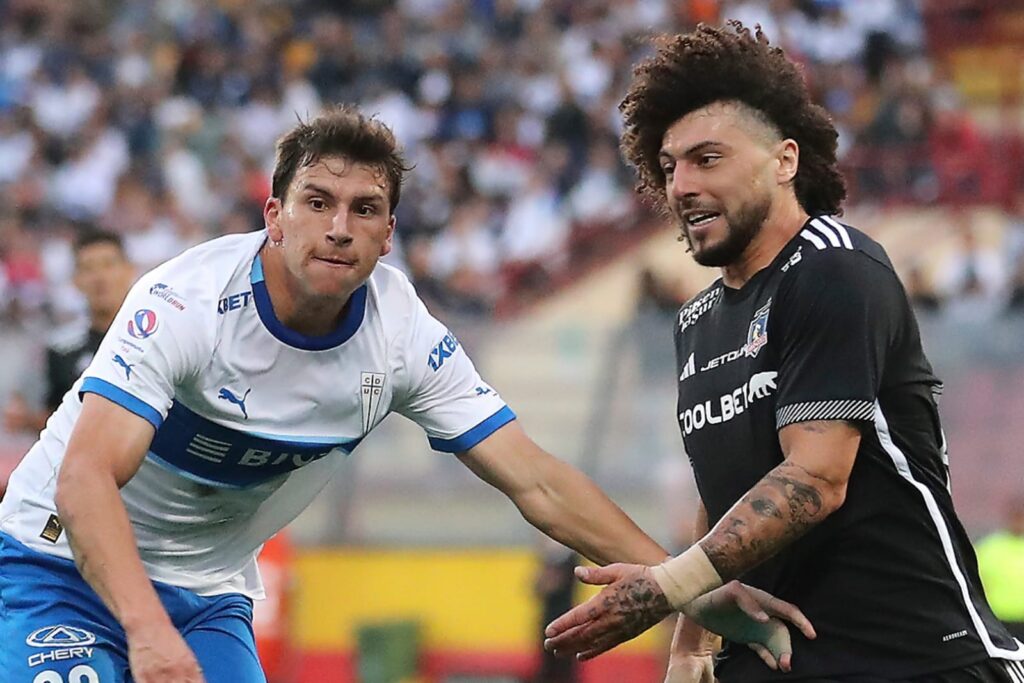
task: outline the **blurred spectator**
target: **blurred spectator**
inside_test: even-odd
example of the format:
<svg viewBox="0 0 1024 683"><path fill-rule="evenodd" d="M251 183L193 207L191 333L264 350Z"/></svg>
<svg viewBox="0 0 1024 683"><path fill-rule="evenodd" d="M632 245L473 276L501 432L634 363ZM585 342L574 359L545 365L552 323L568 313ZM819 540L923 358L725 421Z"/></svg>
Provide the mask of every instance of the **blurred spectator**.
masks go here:
<svg viewBox="0 0 1024 683"><path fill-rule="evenodd" d="M1024 575L1024 496L1019 496L1008 503L1003 528L982 539L976 547L980 573L987 598L996 616L1005 622L1015 637L1024 641L1024 593L1021 589L1021 579Z"/></svg>
<svg viewBox="0 0 1024 683"><path fill-rule="evenodd" d="M573 607L573 596L577 581L574 575L574 568L580 561L580 557L570 550L545 537L540 542L538 571L534 584L534 592L540 603L540 620L538 631L538 647L540 663L532 683L575 683L578 679L578 665L573 658L557 657L543 648L544 630L549 623Z"/></svg>
<svg viewBox="0 0 1024 683"><path fill-rule="evenodd" d="M50 225L54 210L67 218L92 220L123 235L128 253L144 269L174 255L205 235L259 227L275 136L297 118L315 115L326 102L357 101L392 125L417 167L398 209L401 236L423 241L432 267L464 258L466 238L450 239L455 209L465 198L479 194L491 200L489 222L498 226L498 290L514 294L536 281L563 282L591 241L570 239L582 225L588 231L635 225L636 205L629 198L631 177L620 168L612 141L618 134L617 102L630 67L646 50L643 35L687 29L694 21L736 19L761 26L772 40L806 62L809 85L836 118L854 197L882 201L953 199L1007 185L989 182L998 164L985 164L990 144L925 55L921 14L914 0L696 0L595 0L583 4L548 0L405 0L395 3L329 3L305 0L288 3L159 0L108 4L0 2L0 200L20 226ZM47 238L43 229L8 235L5 309L14 295L32 316L41 316L68 285L46 279L40 295L29 257ZM465 282L431 273L442 287Z"/></svg>
<svg viewBox="0 0 1024 683"><path fill-rule="evenodd" d="M74 283L86 300L89 320L57 330L47 349L44 406L35 409L26 397L17 393L11 396L3 411L4 427L11 432L25 431L36 433L42 430L50 414L59 406L65 395L91 361L133 282L135 273L127 259L121 239L116 234L85 229L77 238L74 248Z"/></svg>
<svg viewBox="0 0 1024 683"><path fill-rule="evenodd" d="M922 269L919 265L915 265L908 270L905 288L909 299L917 313L934 313L940 309L942 301L926 278Z"/></svg>
<svg viewBox="0 0 1024 683"><path fill-rule="evenodd" d="M990 309L1003 294L1006 282L1005 260L996 248L979 242L976 226L972 224L971 214L965 209L958 209L952 215L955 221L957 240L956 250L943 269L943 281L940 288L944 296L952 303L963 303L973 308Z"/></svg>
<svg viewBox="0 0 1024 683"><path fill-rule="evenodd" d="M1008 312L1019 315L1024 314L1024 258L1017 261L1015 268L1011 275L1007 305Z"/></svg>
<svg viewBox="0 0 1024 683"><path fill-rule="evenodd" d="M433 244L432 255L433 273L448 291L448 308L457 312L472 314L483 314L490 310L501 293L498 272L500 261L489 202L480 196L468 196L454 210L451 222L438 236Z"/></svg>
<svg viewBox="0 0 1024 683"><path fill-rule="evenodd" d="M573 220L580 223L616 225L636 212L636 208L632 195L622 177L622 168L617 148L612 140L602 140L591 147L589 160L579 181L571 191L569 197L569 207Z"/></svg>
<svg viewBox="0 0 1024 683"><path fill-rule="evenodd" d="M524 267L535 264L551 274L567 261L567 242L569 235L569 220L565 205L558 192L552 172L542 165L537 165L531 171L527 184L519 194L512 199L500 237L500 245L507 262L518 267Z"/></svg>

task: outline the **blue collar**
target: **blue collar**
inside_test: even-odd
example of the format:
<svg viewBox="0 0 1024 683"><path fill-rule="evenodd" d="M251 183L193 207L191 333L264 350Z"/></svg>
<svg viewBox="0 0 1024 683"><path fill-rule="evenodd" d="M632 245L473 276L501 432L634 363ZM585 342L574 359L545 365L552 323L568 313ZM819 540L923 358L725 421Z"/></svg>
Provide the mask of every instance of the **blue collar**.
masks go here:
<svg viewBox="0 0 1024 683"><path fill-rule="evenodd" d="M342 312L341 318L336 328L325 336L308 336L288 328L276 317L266 285L260 255L257 254L252 265L250 276L254 299L259 317L266 328L277 339L288 345L302 350L319 351L330 349L341 345L353 336L359 328L364 318L367 294L367 287L365 283L352 293Z"/></svg>

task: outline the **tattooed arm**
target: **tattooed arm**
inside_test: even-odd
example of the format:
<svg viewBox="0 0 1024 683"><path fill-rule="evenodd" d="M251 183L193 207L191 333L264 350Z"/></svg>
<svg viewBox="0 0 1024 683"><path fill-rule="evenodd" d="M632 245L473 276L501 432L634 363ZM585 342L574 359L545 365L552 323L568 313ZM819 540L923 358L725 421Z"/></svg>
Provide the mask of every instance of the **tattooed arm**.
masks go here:
<svg viewBox="0 0 1024 683"><path fill-rule="evenodd" d="M785 461L767 474L739 501L725 515L701 541L700 545L724 582L737 577L774 555L841 507L845 499L846 488L860 442L860 433L852 424L840 421L816 421L791 424L779 431Z"/></svg>
<svg viewBox="0 0 1024 683"><path fill-rule="evenodd" d="M582 581L607 586L600 594L551 623L547 630L547 648L590 658L639 634L673 609L680 609L710 630L725 634L723 629L704 620L704 607L716 592L710 589L736 578L777 553L842 506L861 436L855 425L840 421L792 423L778 432L785 460L754 485L693 548L656 568L621 565L577 572ZM790 665L788 633L783 641L772 644L770 657L762 647L758 652L767 664L788 670ZM673 566L686 571L682 579L666 583L656 580L654 572ZM813 637L813 629L804 620L790 619L808 637ZM742 639L729 635L736 642L758 642L757 638ZM677 590L669 597L664 593L672 583ZM766 608L763 621L774 615Z"/></svg>

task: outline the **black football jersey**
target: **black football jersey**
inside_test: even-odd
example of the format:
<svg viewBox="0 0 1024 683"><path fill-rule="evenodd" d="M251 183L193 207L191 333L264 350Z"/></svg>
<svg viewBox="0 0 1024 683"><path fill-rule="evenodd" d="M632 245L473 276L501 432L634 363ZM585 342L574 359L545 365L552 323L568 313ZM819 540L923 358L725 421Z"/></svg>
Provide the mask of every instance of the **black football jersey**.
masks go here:
<svg viewBox="0 0 1024 683"><path fill-rule="evenodd" d="M67 392L91 362L104 336L104 332L91 329L85 330L75 330L65 338L55 342L48 347L46 357L47 375L46 398L46 407L52 411L57 409Z"/></svg>
<svg viewBox="0 0 1024 683"><path fill-rule="evenodd" d="M737 290L716 282L680 309L675 335L679 379L678 421L711 526L783 458L777 431L792 423L815 420L845 420L857 425L863 434L843 507L775 557L740 578L800 607L816 627L818 638L811 642L794 633L794 672L775 675L745 646L726 646L716 672L722 683L870 676L897 679L956 667L990 657L1024 660L1024 647L1014 641L993 616L984 598L970 541L954 511L937 399L941 386L923 353L918 328L905 292L884 249L866 235L825 215L811 219L770 264Z"/></svg>

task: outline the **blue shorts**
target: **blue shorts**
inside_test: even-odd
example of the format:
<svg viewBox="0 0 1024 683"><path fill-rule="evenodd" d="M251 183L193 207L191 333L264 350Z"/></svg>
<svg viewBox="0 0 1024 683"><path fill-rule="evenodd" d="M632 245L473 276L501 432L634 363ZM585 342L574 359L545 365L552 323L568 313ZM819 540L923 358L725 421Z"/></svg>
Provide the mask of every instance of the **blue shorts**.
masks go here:
<svg viewBox="0 0 1024 683"><path fill-rule="evenodd" d="M131 683L132 678L128 670L126 638L123 629L79 573L72 561L31 550L11 537L0 532L0 670L3 683ZM252 600L238 593L204 598L184 589L154 582L155 588L172 621L196 655L207 683L266 683L256 652L252 624Z"/></svg>

